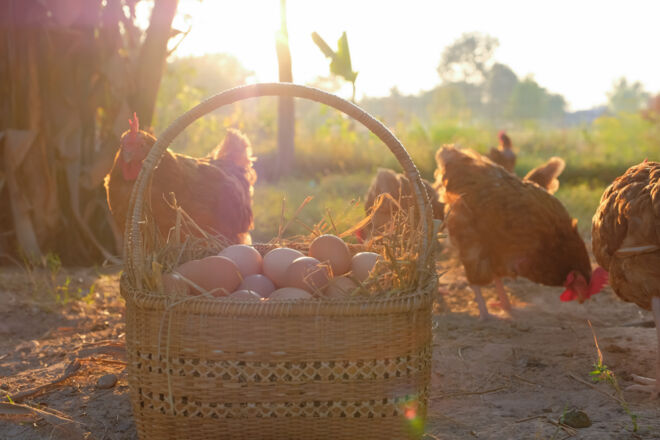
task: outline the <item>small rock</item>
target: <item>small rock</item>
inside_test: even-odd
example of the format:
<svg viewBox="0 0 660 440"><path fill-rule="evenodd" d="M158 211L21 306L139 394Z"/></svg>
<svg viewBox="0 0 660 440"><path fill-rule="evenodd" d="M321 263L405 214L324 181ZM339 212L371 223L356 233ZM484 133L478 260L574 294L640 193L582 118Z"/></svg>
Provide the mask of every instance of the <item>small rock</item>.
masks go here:
<svg viewBox="0 0 660 440"><path fill-rule="evenodd" d="M4 383L2 384L0 384L0 389L5 390L3 391L8 391L10 388L8 384Z"/></svg>
<svg viewBox="0 0 660 440"><path fill-rule="evenodd" d="M559 422L566 425L577 429L591 427L592 423L587 414L580 410L573 408L563 414L560 418Z"/></svg>
<svg viewBox="0 0 660 440"><path fill-rule="evenodd" d="M96 387L99 389L108 389L114 387L117 382L118 378L115 374L108 374L99 378L97 382Z"/></svg>

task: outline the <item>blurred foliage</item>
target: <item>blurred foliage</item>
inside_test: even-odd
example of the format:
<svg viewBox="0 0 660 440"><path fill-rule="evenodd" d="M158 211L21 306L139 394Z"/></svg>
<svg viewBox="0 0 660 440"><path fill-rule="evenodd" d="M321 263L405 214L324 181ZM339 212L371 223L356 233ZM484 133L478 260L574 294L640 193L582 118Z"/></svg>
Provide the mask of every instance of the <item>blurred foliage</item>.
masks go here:
<svg viewBox="0 0 660 440"><path fill-rule="evenodd" d="M622 77L615 82L611 91L607 93L608 99L608 105L610 110L614 113L632 113L637 112L643 108L650 98L650 94L644 90L642 84L638 82L628 83L627 79Z"/></svg>
<svg viewBox="0 0 660 440"><path fill-rule="evenodd" d="M499 42L495 37L474 32L472 33L465 33L443 51L442 57L437 69L438 73L443 80L447 82L454 82L461 81L479 83L483 82L487 76L495 49L499 46Z"/></svg>
<svg viewBox="0 0 660 440"><path fill-rule="evenodd" d="M519 82L513 87L509 99L507 112L514 120L542 120L544 119L555 122L560 122L563 118L566 104L564 98L560 95L552 94L540 86L531 78L525 78L523 81Z"/></svg>
<svg viewBox="0 0 660 440"><path fill-rule="evenodd" d="M402 95L394 88L388 97L366 98L358 104L383 121L402 140L425 178L431 178L435 169L434 153L443 143L454 143L484 152L497 144L497 131L505 127L513 140L518 156L517 173L521 175L556 154L568 161L561 181L574 182L609 182L633 164L653 155L660 146L660 125L640 114L603 115L590 124L564 126L560 117L564 104L563 98L549 93L530 78L519 81L506 66L495 64L490 86L500 82L508 85L518 104L507 104L519 119L505 118L507 122L503 124L472 116L473 112L484 114L484 108L473 108L481 92L480 87L465 82L442 85L431 91L414 96ZM384 145L360 125L332 109L316 103L302 100L297 103L296 136L296 156L291 178L318 179L333 174L371 173L381 166L397 168L397 164ZM194 155L204 155L224 137L225 127L232 126L245 130L253 143L260 183L270 181L269 165L275 157L276 101L269 97L239 103L202 118L186 130L173 144L175 150ZM237 61L227 56L216 56L229 70L191 58L180 59L168 66L159 98L156 134L176 117L215 91L199 78L212 78L228 87L244 84L252 73L235 65Z"/></svg>
<svg viewBox="0 0 660 440"><path fill-rule="evenodd" d="M349 175L336 174L322 177L318 179L300 179L294 178L284 179L272 185L261 185L257 187L254 197L254 205L255 229L253 235L253 242L266 242L276 236L281 222L282 205L284 204L285 219L284 224L291 219L298 208L307 196L312 196L313 200L302 209L296 221L291 223L284 235L306 234L312 226L322 220L331 218L339 233L343 232L363 218L364 212L362 196L367 192L373 173L357 173Z"/></svg>
<svg viewBox="0 0 660 440"><path fill-rule="evenodd" d="M235 57L225 54L215 54L213 55L178 58L168 63L163 77L160 91L157 99L154 126L156 133L165 128L177 118L206 98L227 89L244 84L254 73L243 67ZM172 150L194 156L203 156L220 142L224 135L222 131L222 126L236 126L241 114L240 107L219 109L207 117L199 119L174 140L171 146Z"/></svg>
<svg viewBox="0 0 660 440"><path fill-rule="evenodd" d="M326 57L330 59L330 73L342 78L351 83L353 91L351 100L355 101L355 83L358 72L353 71L348 41L346 32L343 32L337 44L337 51L332 50L329 46L317 32L312 32L312 39Z"/></svg>
<svg viewBox="0 0 660 440"><path fill-rule="evenodd" d="M395 87L387 97L365 98L358 104L385 123L407 148L424 178L432 180L436 168L435 153L442 144L451 143L485 152L497 144L497 132L504 127L512 139L518 156L516 174L523 175L556 154L568 161L557 196L578 219L580 232L588 237L590 222L605 186L632 165L660 150L660 125L646 114L599 114L594 111L581 124L568 124L564 98L546 90L532 78L521 79L507 66L482 57L471 71L483 74L442 84L432 90L415 95L403 95ZM276 99L260 98L239 103L206 116L191 126L172 144L175 150L195 155L205 154L224 137L225 127L233 126L245 131L252 141L259 178L255 192L255 241L266 241L276 235L281 215L282 202L285 198L285 217L289 218L308 195L315 197L300 213L300 220L290 225L289 233L305 233L307 227L327 217L329 211L342 227L356 222L363 214L362 199L377 168L386 167L401 171L398 163L381 142L355 121L323 105L303 100L296 102L296 155L290 176L275 183L272 166L276 157ZM180 59L169 64L159 99L156 134L177 116L217 90L212 87L219 84L227 88L246 83L252 74L230 57L215 55L216 65L193 58ZM336 92L340 84L320 78L318 84L327 84ZM491 56L495 46L491 41L491 49L485 48L482 54Z"/></svg>

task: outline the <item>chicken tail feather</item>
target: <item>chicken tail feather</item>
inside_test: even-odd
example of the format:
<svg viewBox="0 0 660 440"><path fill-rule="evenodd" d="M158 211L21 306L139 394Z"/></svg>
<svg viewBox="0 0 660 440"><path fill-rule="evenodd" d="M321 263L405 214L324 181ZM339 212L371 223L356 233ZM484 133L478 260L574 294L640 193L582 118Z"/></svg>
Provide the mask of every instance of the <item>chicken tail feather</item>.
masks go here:
<svg viewBox="0 0 660 440"><path fill-rule="evenodd" d="M522 180L533 182L546 189L549 193L553 194L559 187L558 177L563 171L565 167L565 161L559 157L552 157L545 163L531 170Z"/></svg>

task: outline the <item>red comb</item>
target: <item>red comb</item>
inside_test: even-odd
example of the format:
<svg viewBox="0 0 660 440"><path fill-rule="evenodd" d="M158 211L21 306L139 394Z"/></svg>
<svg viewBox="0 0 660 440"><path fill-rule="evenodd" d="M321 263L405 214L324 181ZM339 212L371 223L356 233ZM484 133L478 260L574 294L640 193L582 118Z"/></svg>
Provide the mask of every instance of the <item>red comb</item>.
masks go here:
<svg viewBox="0 0 660 440"><path fill-rule="evenodd" d="M130 119L128 120L130 128L132 133L137 133L139 130L139 120L135 112L133 114L133 119Z"/></svg>
<svg viewBox="0 0 660 440"><path fill-rule="evenodd" d="M600 292L603 287L608 283L609 275L607 271L601 267L597 267L592 273L591 278L589 285L589 290L590 296Z"/></svg>

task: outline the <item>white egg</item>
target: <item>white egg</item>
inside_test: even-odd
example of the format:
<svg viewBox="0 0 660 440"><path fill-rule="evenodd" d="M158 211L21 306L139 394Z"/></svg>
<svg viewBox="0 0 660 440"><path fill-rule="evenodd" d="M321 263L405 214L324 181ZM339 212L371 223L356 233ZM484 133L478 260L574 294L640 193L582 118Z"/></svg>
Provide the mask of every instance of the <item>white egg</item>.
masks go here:
<svg viewBox="0 0 660 440"><path fill-rule="evenodd" d="M341 298L349 296L353 293L358 286L353 280L345 276L341 276L332 279L329 284L325 291L325 296L331 298Z"/></svg>
<svg viewBox="0 0 660 440"><path fill-rule="evenodd" d="M257 293L263 297L268 297L276 288L272 281L264 275L260 274L254 274L245 278L240 285L238 289L241 290L249 290Z"/></svg>
<svg viewBox="0 0 660 440"><path fill-rule="evenodd" d="M362 253L355 254L352 259L352 270L354 277L360 281L364 281L368 278L370 273L374 268L376 264L381 258L379 254L371 252L360 252Z"/></svg>
<svg viewBox="0 0 660 440"><path fill-rule="evenodd" d="M306 299L311 299L312 295L308 292L304 290L296 288L290 287L285 287L277 290L272 293L268 299L269 301L276 300Z"/></svg>
<svg viewBox="0 0 660 440"><path fill-rule="evenodd" d="M258 274L262 272L262 256L256 249L247 245L239 244L229 246L221 251L218 255L228 258L234 262L238 267L243 278L254 274Z"/></svg>
<svg viewBox="0 0 660 440"><path fill-rule="evenodd" d="M276 248L266 254L263 259L263 273L278 287L286 287L286 271L290 264L296 259L305 256L299 251L288 248Z"/></svg>

